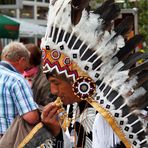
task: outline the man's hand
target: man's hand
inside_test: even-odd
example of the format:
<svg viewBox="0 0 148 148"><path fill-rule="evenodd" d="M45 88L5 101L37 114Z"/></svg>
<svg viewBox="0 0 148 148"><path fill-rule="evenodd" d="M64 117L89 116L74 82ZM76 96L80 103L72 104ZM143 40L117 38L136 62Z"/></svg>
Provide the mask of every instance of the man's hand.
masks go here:
<svg viewBox="0 0 148 148"><path fill-rule="evenodd" d="M59 123L57 118L58 112L57 112L59 108L55 103L49 103L49 104L45 106L42 112L41 119L44 124L48 127L53 135L54 136L56 136L60 133L61 127Z"/></svg>

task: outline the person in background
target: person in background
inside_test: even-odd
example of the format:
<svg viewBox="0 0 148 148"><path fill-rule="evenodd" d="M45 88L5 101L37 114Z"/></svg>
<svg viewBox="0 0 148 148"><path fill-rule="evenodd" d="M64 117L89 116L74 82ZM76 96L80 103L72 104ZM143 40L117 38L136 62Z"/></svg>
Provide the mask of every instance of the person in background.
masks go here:
<svg viewBox="0 0 148 148"><path fill-rule="evenodd" d="M46 77L44 73L43 74L42 63L42 54L39 48L34 44L27 44L25 45L29 52L30 52L29 67L26 69L25 70L23 74L24 76L28 81L33 92L34 100L38 105L40 105L44 106L48 104L48 103L53 101L54 98L53 97L50 92L49 87L49 82L48 82Z"/></svg>
<svg viewBox="0 0 148 148"><path fill-rule="evenodd" d="M0 134L1 136L5 133L8 128L12 123L15 117L19 115L20 116L28 123L33 125L39 122L38 105L34 102L32 92L29 85L28 84L22 75L22 74L27 67L28 69L29 57L29 53L25 46L21 43L17 42L11 42L7 46L6 45L2 51L0 66Z"/></svg>
<svg viewBox="0 0 148 148"><path fill-rule="evenodd" d="M2 43L0 38L0 59L1 61L1 57L2 47Z"/></svg>
<svg viewBox="0 0 148 148"><path fill-rule="evenodd" d="M59 107L55 106L52 100L55 96L51 95L50 90L50 86L45 74L44 73L43 74L41 57L42 55L40 50L36 45L32 44L26 44L25 46L29 53L30 53L29 60L27 65L24 69L23 73L22 73L25 78L29 83L28 83L33 92L33 97L34 101L38 104L40 110L42 111L42 110L45 105L50 106L53 108L55 107L57 111L58 108L59 110ZM31 132L33 128L34 128L39 125L38 124L34 126L30 125L25 122L19 117L17 116L12 124L8 129L4 135L0 142L0 147L2 148L6 147L13 148L18 147L22 140ZM56 146L69 145L71 145L64 139L67 139L66 135L62 133L62 130L60 124L57 124L57 122L53 121L51 125L50 123L47 127L51 130L48 130L44 131L42 137L44 137L43 135L45 134L50 135L49 138L50 140L50 137L54 136L56 140ZM56 116L55 109L54 109L48 114L49 116L47 117L51 117L52 120L52 116ZM39 140L42 141L42 138ZM69 147L70 146L66 147L69 148ZM66 141L66 145L65 143ZM11 147L10 145L11 143Z"/></svg>

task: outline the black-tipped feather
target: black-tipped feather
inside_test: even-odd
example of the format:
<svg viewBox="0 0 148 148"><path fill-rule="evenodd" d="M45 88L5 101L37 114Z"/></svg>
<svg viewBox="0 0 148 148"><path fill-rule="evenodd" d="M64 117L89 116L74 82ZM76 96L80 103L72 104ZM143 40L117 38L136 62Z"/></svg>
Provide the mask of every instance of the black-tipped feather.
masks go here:
<svg viewBox="0 0 148 148"><path fill-rule="evenodd" d="M114 0L108 0L106 1L98 8L94 11L95 14L99 14L102 19L104 20L104 24L103 25L102 30L110 30L111 26L112 26L112 22L111 21L118 17L120 13L120 8L116 3L115 5Z"/></svg>
<svg viewBox="0 0 148 148"><path fill-rule="evenodd" d="M137 81L138 83L136 87L137 88L143 85L143 83L144 85L147 80L148 82L148 71L142 71L142 72L138 74L138 78Z"/></svg>
<svg viewBox="0 0 148 148"><path fill-rule="evenodd" d="M72 0L71 5L71 21L73 25L77 25L79 22L81 18L83 9L87 8L89 4L89 1L91 0Z"/></svg>
<svg viewBox="0 0 148 148"><path fill-rule="evenodd" d="M142 144L141 146L145 148L147 148L148 146L148 144Z"/></svg>
<svg viewBox="0 0 148 148"><path fill-rule="evenodd" d="M121 35L125 36L133 27L133 22L134 22L132 17L130 16L128 17L127 17L117 26L116 26L114 30L115 30L116 34L117 37L117 35Z"/></svg>
<svg viewBox="0 0 148 148"><path fill-rule="evenodd" d="M103 18L105 22L104 21L103 28L101 29L105 30L109 30L111 28L112 24L112 20L113 20L118 17L120 13L120 9L118 5L114 4L111 4L107 11L101 15L101 18Z"/></svg>
<svg viewBox="0 0 148 148"><path fill-rule="evenodd" d="M53 0L48 2L51 3L49 4L54 5L57 0Z"/></svg>
<svg viewBox="0 0 148 148"><path fill-rule="evenodd" d="M114 3L114 0L108 0L106 1L99 7L93 12L96 14L100 14L101 15L109 8L112 3Z"/></svg>
<svg viewBox="0 0 148 148"><path fill-rule="evenodd" d="M142 86L143 88L144 86L144 88L148 93L148 81L147 81L143 83Z"/></svg>
<svg viewBox="0 0 148 148"><path fill-rule="evenodd" d="M105 22L109 22L117 17L120 13L120 9L118 5L116 4L111 4L109 8L103 13L99 16L101 16L101 19L102 17Z"/></svg>
<svg viewBox="0 0 148 148"><path fill-rule="evenodd" d="M124 47L120 49L120 50L116 55L116 56L119 60L123 60L128 57L130 53L134 50L135 50L136 46L143 40L143 36L141 35L135 35L134 37L127 41Z"/></svg>
<svg viewBox="0 0 148 148"><path fill-rule="evenodd" d="M129 106L132 108L137 109L141 109L145 108L148 104L148 98L147 100L148 96L148 92L144 95L140 96L137 98L135 99L137 100L133 100L135 101L130 102Z"/></svg>
<svg viewBox="0 0 148 148"><path fill-rule="evenodd" d="M71 5L77 8L82 9L87 8L89 4L89 1L91 0L72 0Z"/></svg>
<svg viewBox="0 0 148 148"><path fill-rule="evenodd" d="M148 70L148 61L145 62L138 66L133 68L129 71L129 75L131 78L131 76L136 74L139 73L144 70Z"/></svg>
<svg viewBox="0 0 148 148"><path fill-rule="evenodd" d="M125 65L120 69L123 70L127 70L131 68L135 63L136 65L136 62L142 59L147 59L148 57L148 53L142 53L136 52L138 53L135 53L128 58L128 59L124 61Z"/></svg>

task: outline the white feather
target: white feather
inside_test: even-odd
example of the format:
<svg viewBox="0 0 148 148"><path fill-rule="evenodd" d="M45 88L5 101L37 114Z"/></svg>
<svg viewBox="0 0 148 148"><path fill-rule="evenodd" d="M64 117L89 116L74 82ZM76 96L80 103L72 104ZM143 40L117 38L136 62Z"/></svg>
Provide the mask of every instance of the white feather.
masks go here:
<svg viewBox="0 0 148 148"><path fill-rule="evenodd" d="M127 98L127 102L129 105L137 101L136 100L136 99L144 95L147 91L142 87L141 87L137 89L136 89L132 95L128 97Z"/></svg>
<svg viewBox="0 0 148 148"><path fill-rule="evenodd" d="M90 133L92 130L93 125L96 113L96 112L94 108L86 108L80 116L80 122L83 126L86 132L86 133Z"/></svg>
<svg viewBox="0 0 148 148"><path fill-rule="evenodd" d="M125 46L125 42L123 37L120 35L116 38L116 42L118 49L118 50L123 47Z"/></svg>
<svg viewBox="0 0 148 148"><path fill-rule="evenodd" d="M82 15L82 17L79 23L73 28L76 33L80 34L80 38L83 40L87 40L86 41L88 40L88 37L90 41L93 46L95 46L97 43L97 37L98 35L97 30L102 24L102 19L99 19L99 15L98 15L91 13L90 12L90 16L88 16L88 12L85 10L83 10Z"/></svg>
<svg viewBox="0 0 148 148"><path fill-rule="evenodd" d="M88 148L92 148L92 142L86 135L86 140L85 138L86 142L85 140L85 146L83 147Z"/></svg>
<svg viewBox="0 0 148 148"><path fill-rule="evenodd" d="M113 67L117 61L117 59L112 59L111 61L107 63L105 62L101 68L100 73L99 71L100 75L100 79L103 79L105 75L109 73L113 68Z"/></svg>
<svg viewBox="0 0 148 148"><path fill-rule="evenodd" d="M122 85L119 90L119 94L120 92L124 97L124 95L128 95L126 94L131 91L132 89L133 91L133 87L136 86L138 82L137 81L137 77L134 77L132 78L128 81L122 84ZM126 97L125 96L125 98L126 98Z"/></svg>
<svg viewBox="0 0 148 148"><path fill-rule="evenodd" d="M120 87L124 84L122 83L126 83L124 82L129 78L128 73L128 71L121 71L116 73L115 73L112 78L112 82L111 84L112 88L114 88L116 91L117 87L119 91Z"/></svg>
<svg viewBox="0 0 148 148"><path fill-rule="evenodd" d="M72 122L71 123L73 127L74 125L77 111L78 103L74 103L73 106L73 111L72 118Z"/></svg>

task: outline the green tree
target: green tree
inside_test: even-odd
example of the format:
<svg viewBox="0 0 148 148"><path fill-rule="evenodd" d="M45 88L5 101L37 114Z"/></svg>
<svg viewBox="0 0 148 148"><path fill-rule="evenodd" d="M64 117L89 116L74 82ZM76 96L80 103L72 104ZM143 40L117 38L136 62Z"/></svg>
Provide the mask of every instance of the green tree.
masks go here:
<svg viewBox="0 0 148 148"><path fill-rule="evenodd" d="M105 0L91 0L90 3L92 9L95 8L97 7L95 6L97 6Z"/></svg>
<svg viewBox="0 0 148 148"><path fill-rule="evenodd" d="M136 7L138 8L138 12L139 16L138 18L139 22L138 20L139 24L138 23L139 27L139 33L143 35L144 37L144 41L145 45L144 48L148 53L148 0L139 0L134 3L130 3L129 6L130 7Z"/></svg>

